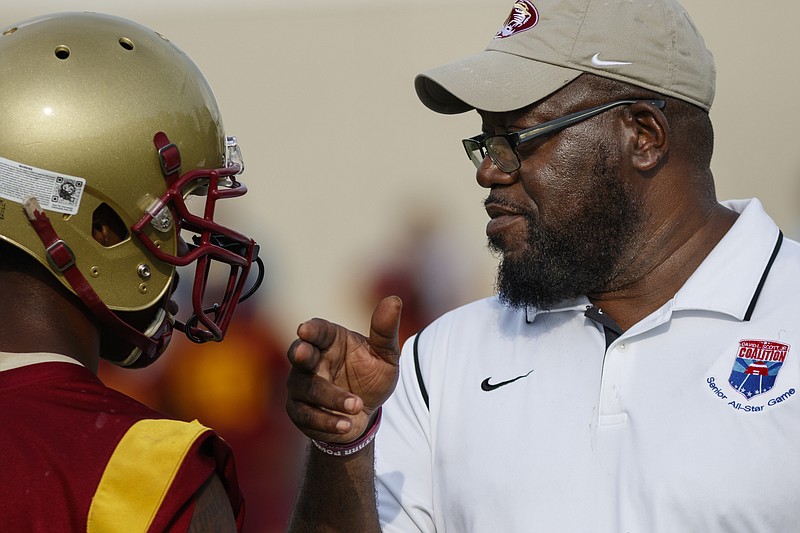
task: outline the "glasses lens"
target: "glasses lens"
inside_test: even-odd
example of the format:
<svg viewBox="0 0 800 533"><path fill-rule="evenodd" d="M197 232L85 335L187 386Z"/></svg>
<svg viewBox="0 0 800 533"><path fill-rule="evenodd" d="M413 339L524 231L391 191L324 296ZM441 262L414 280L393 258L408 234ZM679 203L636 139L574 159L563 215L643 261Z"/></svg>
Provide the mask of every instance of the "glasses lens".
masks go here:
<svg viewBox="0 0 800 533"><path fill-rule="evenodd" d="M480 142L473 139L464 139L462 142L465 149L471 161L472 161L476 168L480 167L484 157L484 155Z"/></svg>
<svg viewBox="0 0 800 533"><path fill-rule="evenodd" d="M488 154L497 167L502 171L508 173L515 171L519 168L519 161L514 151L509 144L507 139L502 136L493 136L485 139L485 143Z"/></svg>

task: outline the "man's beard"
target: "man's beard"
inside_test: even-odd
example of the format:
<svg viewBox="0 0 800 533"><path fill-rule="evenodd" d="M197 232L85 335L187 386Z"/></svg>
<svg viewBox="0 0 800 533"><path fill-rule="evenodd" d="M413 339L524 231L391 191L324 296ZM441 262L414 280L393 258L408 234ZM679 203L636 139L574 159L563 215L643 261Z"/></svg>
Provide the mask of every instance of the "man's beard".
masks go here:
<svg viewBox="0 0 800 533"><path fill-rule="evenodd" d="M502 303L515 308L531 306L540 309L548 309L559 302L610 289L614 277L618 272L627 248L635 236L641 214L630 186L609 162L609 151L600 145L592 174L585 179L591 180L590 194L584 195L582 204L571 210L574 214L567 215L546 227L530 213L522 213L527 223L527 244L523 250L512 254L504 253L502 236L496 235L488 241L490 249L502 255L497 277L496 288Z"/></svg>

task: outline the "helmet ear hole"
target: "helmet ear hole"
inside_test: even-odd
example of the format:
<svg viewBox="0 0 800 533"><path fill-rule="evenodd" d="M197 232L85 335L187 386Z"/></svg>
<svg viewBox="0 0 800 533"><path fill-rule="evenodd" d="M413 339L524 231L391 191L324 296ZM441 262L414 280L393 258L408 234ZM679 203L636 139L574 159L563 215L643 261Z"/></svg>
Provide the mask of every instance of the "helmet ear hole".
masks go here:
<svg viewBox="0 0 800 533"><path fill-rule="evenodd" d="M92 218L92 235L95 241L106 247L110 247L119 243L128 238L129 234L128 229L120 216L107 203L103 203L94 210Z"/></svg>

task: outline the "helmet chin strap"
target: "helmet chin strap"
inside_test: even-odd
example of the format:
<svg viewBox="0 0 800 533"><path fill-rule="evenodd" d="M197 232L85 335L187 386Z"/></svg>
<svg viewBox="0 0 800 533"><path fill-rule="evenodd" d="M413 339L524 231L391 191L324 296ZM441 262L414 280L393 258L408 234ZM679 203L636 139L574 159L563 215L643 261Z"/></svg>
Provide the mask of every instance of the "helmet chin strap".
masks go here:
<svg viewBox="0 0 800 533"><path fill-rule="evenodd" d="M134 347L130 354L121 358L103 357L116 364L128 367L144 367L155 361L163 352L168 344L172 333L172 317L162 308L144 334L140 332L119 317L105 305L75 264L75 256L67 244L60 239L43 209L35 198L31 197L22 204L28 219L45 247L47 259L53 269L62 273L79 298L100 321L111 328L113 332Z"/></svg>
<svg viewBox="0 0 800 533"><path fill-rule="evenodd" d="M159 308L156 315L142 335L148 339L161 338L163 334L162 330L168 328L170 335L174 324L174 317L163 308ZM109 360L120 367L132 368L146 366L153 362L156 359L149 356L141 357L144 353L140 347L135 345L127 357L119 361ZM156 356L157 358L163 351L163 347ZM167 343L164 346L165 349Z"/></svg>

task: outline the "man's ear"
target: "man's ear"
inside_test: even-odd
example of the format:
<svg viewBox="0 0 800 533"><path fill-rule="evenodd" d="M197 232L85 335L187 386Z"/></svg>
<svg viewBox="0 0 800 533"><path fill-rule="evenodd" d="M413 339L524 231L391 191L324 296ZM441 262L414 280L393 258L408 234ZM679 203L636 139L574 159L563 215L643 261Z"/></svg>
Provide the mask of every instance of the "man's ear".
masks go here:
<svg viewBox="0 0 800 533"><path fill-rule="evenodd" d="M647 101L641 101L627 106L627 115L628 125L633 131L633 144L631 152L631 162L634 167L641 172L646 172L655 168L667 155L669 148L670 129L668 121L662 110Z"/></svg>

